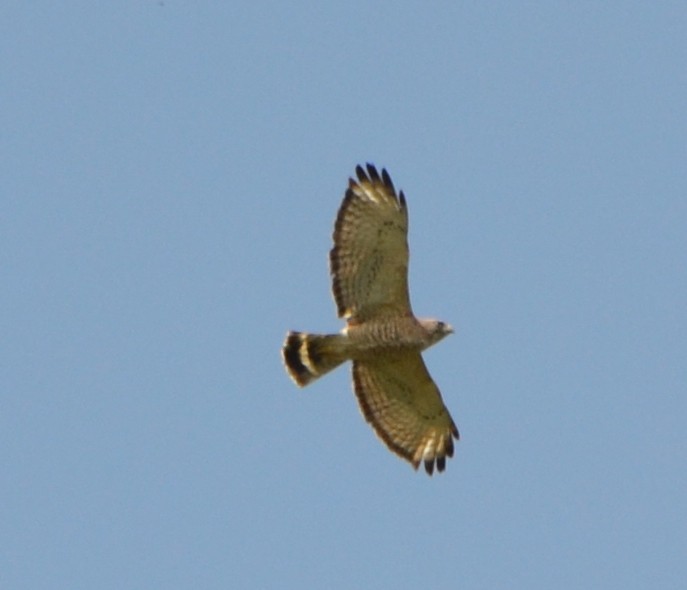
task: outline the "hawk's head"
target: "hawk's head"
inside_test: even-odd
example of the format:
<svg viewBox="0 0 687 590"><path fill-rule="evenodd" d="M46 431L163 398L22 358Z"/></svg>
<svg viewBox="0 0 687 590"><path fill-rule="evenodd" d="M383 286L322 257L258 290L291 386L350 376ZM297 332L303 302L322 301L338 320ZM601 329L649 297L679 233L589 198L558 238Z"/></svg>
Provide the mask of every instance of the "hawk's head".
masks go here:
<svg viewBox="0 0 687 590"><path fill-rule="evenodd" d="M446 336L454 332L452 326L445 322L432 319L420 319L419 322L428 334L430 342L427 344L430 346L441 340Z"/></svg>

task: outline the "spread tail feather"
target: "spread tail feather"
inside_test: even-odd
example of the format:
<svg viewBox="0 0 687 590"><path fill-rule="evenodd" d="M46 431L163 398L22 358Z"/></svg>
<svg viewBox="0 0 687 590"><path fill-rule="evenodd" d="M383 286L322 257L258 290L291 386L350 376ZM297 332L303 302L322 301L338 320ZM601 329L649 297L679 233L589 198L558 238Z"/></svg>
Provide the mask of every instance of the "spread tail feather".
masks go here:
<svg viewBox="0 0 687 590"><path fill-rule="evenodd" d="M343 334L323 335L311 334L299 332L289 332L282 348L282 355L287 371L292 379L300 386L304 386L326 373L334 369L348 359L345 349L346 338Z"/></svg>

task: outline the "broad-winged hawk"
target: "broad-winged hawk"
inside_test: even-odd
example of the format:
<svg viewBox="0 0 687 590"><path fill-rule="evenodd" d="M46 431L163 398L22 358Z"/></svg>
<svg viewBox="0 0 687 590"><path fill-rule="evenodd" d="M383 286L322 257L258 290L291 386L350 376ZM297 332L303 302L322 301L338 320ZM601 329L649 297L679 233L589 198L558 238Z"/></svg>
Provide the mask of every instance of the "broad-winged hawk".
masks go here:
<svg viewBox="0 0 687 590"><path fill-rule="evenodd" d="M453 438L459 439L458 431L422 359L421 352L454 331L448 324L436 320L415 318L411 309L408 287L408 213L403 191L397 193L386 170L379 171L368 163L366 168L356 167L357 180L351 179L336 219L330 261L334 297L339 316L346 319L347 324L340 334L321 335L289 331L282 349L283 359L289 374L299 386L304 386L348 360L352 361L354 389L363 415L390 450L407 460L416 468L422 462L428 474L444 470L446 457L452 457L454 449Z"/></svg>

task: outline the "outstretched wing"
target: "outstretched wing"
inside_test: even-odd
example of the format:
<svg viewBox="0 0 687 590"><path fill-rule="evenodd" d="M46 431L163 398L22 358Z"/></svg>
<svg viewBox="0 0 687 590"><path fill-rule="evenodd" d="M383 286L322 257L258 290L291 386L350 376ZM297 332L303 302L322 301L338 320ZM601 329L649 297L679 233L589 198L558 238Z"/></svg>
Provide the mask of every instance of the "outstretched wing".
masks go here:
<svg viewBox="0 0 687 590"><path fill-rule="evenodd" d="M435 464L438 471L444 471L446 456L451 457L454 451L453 438L459 439L458 430L442 400L439 390L429 374L420 353L408 351L384 355L380 358L353 362L353 377L355 391L362 413L389 449L412 463L416 470L422 461L428 474L432 475Z"/></svg>
<svg viewBox="0 0 687 590"><path fill-rule="evenodd" d="M408 246L407 242L408 218L405 198L402 192L397 195L392 182L386 170L382 169L381 176L373 165L367 164L366 171L360 166L356 167L357 181L350 179L348 188L338 213L333 236L334 246L330 253L330 267L333 283L333 292L339 315L355 322L386 315L403 316L412 314L408 291Z"/></svg>

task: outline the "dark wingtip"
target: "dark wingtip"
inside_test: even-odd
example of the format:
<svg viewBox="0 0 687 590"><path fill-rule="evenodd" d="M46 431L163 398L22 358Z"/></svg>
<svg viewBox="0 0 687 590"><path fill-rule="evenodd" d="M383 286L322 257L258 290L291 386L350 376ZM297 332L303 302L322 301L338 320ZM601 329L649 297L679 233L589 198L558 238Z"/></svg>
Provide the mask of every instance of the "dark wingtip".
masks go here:
<svg viewBox="0 0 687 590"><path fill-rule="evenodd" d="M378 182L380 181L380 177L378 172L376 168L373 164L367 162L366 166L368 175L370 179L374 182Z"/></svg>
<svg viewBox="0 0 687 590"><path fill-rule="evenodd" d="M360 164L356 168L356 174L360 182L378 182L384 185L392 194L396 195L396 190L392 180L388 172L385 168L381 168L381 174L373 163L367 162L364 169ZM402 190L398 194L398 199L402 209L406 209L406 199ZM352 179L349 183L356 183Z"/></svg>
<svg viewBox="0 0 687 590"><path fill-rule="evenodd" d="M446 446L445 452L448 457L452 457L454 453L454 446L453 441L451 437L449 437Z"/></svg>
<svg viewBox="0 0 687 590"><path fill-rule="evenodd" d="M428 475L432 476L434 469L434 459L426 459L424 462L424 466L426 471Z"/></svg>
<svg viewBox="0 0 687 590"><path fill-rule="evenodd" d="M383 183L393 192L395 192L395 189L392 181L386 169L382 169L382 171L381 175Z"/></svg>

